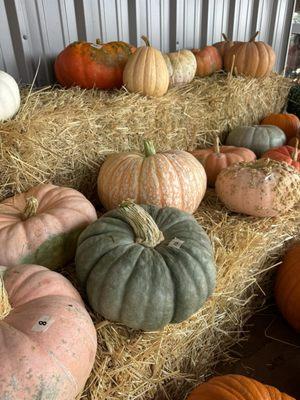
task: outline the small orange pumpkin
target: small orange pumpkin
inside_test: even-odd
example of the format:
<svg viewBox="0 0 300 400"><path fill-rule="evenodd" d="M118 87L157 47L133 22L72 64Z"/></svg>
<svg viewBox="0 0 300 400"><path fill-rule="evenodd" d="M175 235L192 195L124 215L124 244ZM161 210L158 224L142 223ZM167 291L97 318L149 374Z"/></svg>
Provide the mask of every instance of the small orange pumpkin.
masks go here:
<svg viewBox="0 0 300 400"><path fill-rule="evenodd" d="M275 290L275 296L277 304L283 316L296 331L300 332L300 242L297 242L288 250L284 257L283 261L278 270L276 279Z"/></svg>
<svg viewBox="0 0 300 400"><path fill-rule="evenodd" d="M201 49L191 49L196 58L197 64L197 68L196 75L202 77L208 76L222 69L222 58L219 52L216 47L212 46L207 46Z"/></svg>
<svg viewBox="0 0 300 400"><path fill-rule="evenodd" d="M281 114L271 114L263 119L261 122L261 125L273 125L278 127L283 130L286 135L287 139L288 140L289 140L294 137L299 133L300 133L300 123L299 119L296 115L287 113L283 113Z"/></svg>
<svg viewBox="0 0 300 400"><path fill-rule="evenodd" d="M215 141L215 145L211 148L207 149L200 149L192 151L191 152L201 163L203 165L206 172L209 186L214 187L218 174L224 169L233 164L238 162L247 161L252 161L256 159L256 155L249 149L241 147L229 146L220 146L219 137L216 137Z"/></svg>
<svg viewBox="0 0 300 400"><path fill-rule="evenodd" d="M285 162L290 165L294 166L299 172L300 170L300 156L298 147L299 143L299 139L297 137L295 147L289 146L284 146L272 149L271 149L262 155L262 158L268 158L279 161Z"/></svg>

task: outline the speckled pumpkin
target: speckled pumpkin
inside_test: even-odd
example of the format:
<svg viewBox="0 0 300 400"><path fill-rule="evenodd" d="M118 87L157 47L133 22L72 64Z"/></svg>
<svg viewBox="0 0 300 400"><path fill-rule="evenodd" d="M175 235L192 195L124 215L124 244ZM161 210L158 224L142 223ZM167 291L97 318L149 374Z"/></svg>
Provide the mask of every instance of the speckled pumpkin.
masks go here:
<svg viewBox="0 0 300 400"><path fill-rule="evenodd" d="M197 67L196 58L190 50L183 49L177 52L167 53L163 54L169 72L170 80L170 86L179 86L183 84L190 83L194 79Z"/></svg>
<svg viewBox="0 0 300 400"><path fill-rule="evenodd" d="M264 153L270 149L278 147L284 145L286 142L286 137L283 131L279 128L275 126L269 125L257 125L253 126L246 126L238 127L232 130L229 134L226 140L226 145L233 146L241 147L245 147L251 150L259 157Z"/></svg>
<svg viewBox="0 0 300 400"><path fill-rule="evenodd" d="M203 166L188 152L176 150L156 153L153 144L148 141L144 141L144 154L136 153L132 152L128 153L119 153L109 156L103 164L100 170L98 178L98 194L101 202L107 210L115 208L124 200L131 198L139 204L150 204L162 207L166 206L173 207L192 213L197 209L206 191L207 179Z"/></svg>
<svg viewBox="0 0 300 400"><path fill-rule="evenodd" d="M34 263L52 268L60 266L68 262L74 257L77 239L81 231L90 223L97 219L95 208L81 193L73 189L47 184L41 184L25 192L4 200L0 205L0 244L1 248L0 257L0 265L12 266L22 263Z"/></svg>
<svg viewBox="0 0 300 400"><path fill-rule="evenodd" d="M268 386L248 377L232 374L231 375L227 375L215 377L202 384L195 388L187 398L187 400L297 400L284 393L282 393L274 387Z"/></svg>
<svg viewBox="0 0 300 400"><path fill-rule="evenodd" d="M262 159L252 162L235 164L222 171L218 176L216 182L216 192L219 198L229 210L239 213L260 217L274 217L286 212L292 208L300 199L300 175L295 168L280 162L268 159Z"/></svg>
<svg viewBox="0 0 300 400"><path fill-rule="evenodd" d="M215 265L210 240L202 228L191 215L174 208L160 208L153 206L139 206L127 200L119 208L108 213L92 224L80 235L76 256L76 270L79 280L85 288L92 308L107 319L119 322L133 328L148 331L161 330L166 324L181 322L197 311L211 294L215 285Z"/></svg>
<svg viewBox="0 0 300 400"><path fill-rule="evenodd" d="M0 346L1 350L0 377L0 399L25 400L41 399L74 400L83 388L93 366L97 347L96 332L91 319L78 293L67 279L60 274L36 265L21 265L8 268L0 266Z"/></svg>

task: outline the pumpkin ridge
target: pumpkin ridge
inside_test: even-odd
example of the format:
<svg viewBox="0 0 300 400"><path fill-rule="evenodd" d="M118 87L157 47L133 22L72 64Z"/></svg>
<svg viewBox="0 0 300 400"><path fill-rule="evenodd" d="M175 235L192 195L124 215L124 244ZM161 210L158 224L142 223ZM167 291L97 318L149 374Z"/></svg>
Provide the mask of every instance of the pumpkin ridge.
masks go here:
<svg viewBox="0 0 300 400"><path fill-rule="evenodd" d="M232 374L231 377L233 380L234 381L238 383L242 388L243 389L247 389L247 397L250 393L251 397L255 394L255 395L260 396L261 394L261 390L264 391L265 391L265 386L261 383L257 381L255 381L251 378L247 378L248 382L252 381L251 382L253 385L251 392L248 392L248 388L244 386L240 380L239 381L239 376ZM254 388L256 393L253 393L253 390Z"/></svg>

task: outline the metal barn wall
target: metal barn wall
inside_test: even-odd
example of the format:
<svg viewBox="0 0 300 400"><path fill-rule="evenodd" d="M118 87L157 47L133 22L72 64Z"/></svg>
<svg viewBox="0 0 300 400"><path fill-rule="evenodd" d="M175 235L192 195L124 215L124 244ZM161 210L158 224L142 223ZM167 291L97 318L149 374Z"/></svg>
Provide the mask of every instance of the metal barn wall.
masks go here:
<svg viewBox="0 0 300 400"><path fill-rule="evenodd" d="M281 72L284 67L295 0L0 0L0 69L4 69L21 82L31 83L40 61L37 83L41 86L54 81L53 70L53 59L69 43L78 39L92 41L99 37L102 41L123 40L136 45L141 44L140 35L146 34L154 46L164 51L172 51L182 48L200 47L221 40L221 33L225 32L233 40L247 40L256 30L260 31L259 39L268 42L275 50L277 54L276 70Z"/></svg>

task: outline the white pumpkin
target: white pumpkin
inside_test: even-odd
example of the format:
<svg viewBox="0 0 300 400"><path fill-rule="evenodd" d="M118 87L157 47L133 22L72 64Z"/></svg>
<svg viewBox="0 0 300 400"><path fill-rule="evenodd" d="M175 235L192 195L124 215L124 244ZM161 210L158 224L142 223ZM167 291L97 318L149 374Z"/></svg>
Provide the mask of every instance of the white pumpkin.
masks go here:
<svg viewBox="0 0 300 400"><path fill-rule="evenodd" d="M0 71L0 121L6 120L14 116L19 109L20 105L20 93L18 85L14 78L10 75L4 71Z"/></svg>
<svg viewBox="0 0 300 400"><path fill-rule="evenodd" d="M184 84L189 83L194 79L196 72L197 66L197 62L195 56L190 50L184 49L177 52L167 53L163 54L165 60L168 68L170 79L170 86L176 86Z"/></svg>

